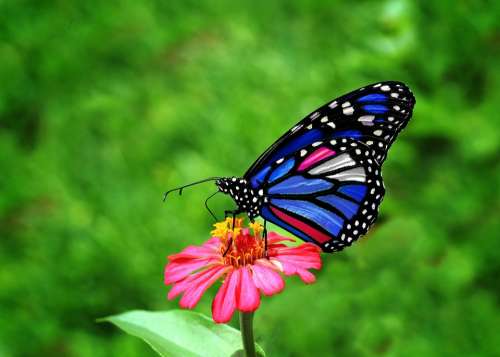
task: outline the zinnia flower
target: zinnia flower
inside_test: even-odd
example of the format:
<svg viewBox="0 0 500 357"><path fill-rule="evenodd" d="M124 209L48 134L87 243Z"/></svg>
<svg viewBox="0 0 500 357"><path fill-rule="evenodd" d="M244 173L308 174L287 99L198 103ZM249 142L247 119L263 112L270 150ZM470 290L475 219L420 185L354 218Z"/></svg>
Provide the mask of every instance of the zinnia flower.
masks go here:
<svg viewBox="0 0 500 357"><path fill-rule="evenodd" d="M282 242L293 240L273 232L268 233L267 256L265 250L265 244L262 235L263 227L258 223L250 223L248 228L242 228L242 219L236 219L235 227L232 226L233 219L229 218L224 221L216 224L210 239L200 246L189 246L179 253L168 257L169 261L165 269L165 285L174 284L167 297L171 300L181 294L180 307L191 309L194 308L206 290L219 279L224 279L212 303L212 315L215 322L220 323L229 322L236 308L242 312L253 312L260 306L260 293L270 296L280 292L284 289L284 281L280 273L288 276L297 274L306 284L315 282L315 276L307 269L321 269L320 248L310 243L305 243L299 246L289 247Z"/></svg>

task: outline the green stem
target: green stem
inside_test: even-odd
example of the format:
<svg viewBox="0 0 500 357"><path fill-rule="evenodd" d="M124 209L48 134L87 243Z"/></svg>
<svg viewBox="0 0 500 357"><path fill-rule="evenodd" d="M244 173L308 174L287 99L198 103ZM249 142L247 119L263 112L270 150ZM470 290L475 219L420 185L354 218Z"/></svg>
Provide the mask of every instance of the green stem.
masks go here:
<svg viewBox="0 0 500 357"><path fill-rule="evenodd" d="M247 357L256 357L255 346L253 334L253 317L254 313L252 312L248 313L240 312L240 329L242 337L242 340L246 356Z"/></svg>

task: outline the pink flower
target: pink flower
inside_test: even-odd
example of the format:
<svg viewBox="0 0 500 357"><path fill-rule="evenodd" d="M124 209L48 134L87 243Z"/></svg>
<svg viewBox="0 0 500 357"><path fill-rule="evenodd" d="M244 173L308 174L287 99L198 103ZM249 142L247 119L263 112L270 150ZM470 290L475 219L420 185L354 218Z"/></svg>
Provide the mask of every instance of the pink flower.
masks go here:
<svg viewBox="0 0 500 357"><path fill-rule="evenodd" d="M170 300L181 294L180 307L193 309L207 289L219 279L224 279L212 303L212 314L215 322L222 323L229 322L236 308L243 312L253 312L260 306L260 294L271 296L284 290L284 281L280 273L287 276L296 274L307 284L314 283L315 277L308 269L321 269L320 249L309 242L293 248L282 243L293 240L272 232L268 234L267 258L265 253L264 240L261 235L262 226L257 223L250 224L251 231L247 228L242 228L242 219L237 219L234 229L232 225L232 219L228 218L225 222L215 223L215 228L212 232L213 237L200 246L189 246L179 253L168 257L169 261L165 269L165 285L174 285L167 296Z"/></svg>

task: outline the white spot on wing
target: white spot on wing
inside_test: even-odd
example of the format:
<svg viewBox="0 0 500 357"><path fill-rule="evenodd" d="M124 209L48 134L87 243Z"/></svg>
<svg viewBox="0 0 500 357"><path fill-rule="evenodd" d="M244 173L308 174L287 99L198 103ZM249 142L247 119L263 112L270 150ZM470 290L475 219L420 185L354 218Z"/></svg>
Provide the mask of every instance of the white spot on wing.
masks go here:
<svg viewBox="0 0 500 357"><path fill-rule="evenodd" d="M318 112L314 112L316 113L311 114L310 118L313 119L317 119L315 118L319 117L320 113Z"/></svg>
<svg viewBox="0 0 500 357"><path fill-rule="evenodd" d="M347 107L349 108L344 108L343 110L343 114L348 115L352 115L354 112L354 108L352 107Z"/></svg>
<svg viewBox="0 0 500 357"><path fill-rule="evenodd" d="M375 118L375 116L373 115L366 115L358 118L358 121L362 123L363 125L368 126L374 126L373 121Z"/></svg>

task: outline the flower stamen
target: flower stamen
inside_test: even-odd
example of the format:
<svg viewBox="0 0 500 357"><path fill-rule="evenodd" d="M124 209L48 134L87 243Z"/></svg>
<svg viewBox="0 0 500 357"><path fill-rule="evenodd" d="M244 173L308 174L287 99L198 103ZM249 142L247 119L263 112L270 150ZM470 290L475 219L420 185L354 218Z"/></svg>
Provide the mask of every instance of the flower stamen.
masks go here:
<svg viewBox="0 0 500 357"><path fill-rule="evenodd" d="M237 218L233 228L233 218L228 218L221 224L216 222L215 228L212 232L213 236L217 237L221 240L220 250L224 264L231 265L237 267L253 264L256 260L264 257L265 246L261 233L263 230L262 225L256 222L250 224L251 231L247 228L242 228L243 219Z"/></svg>

